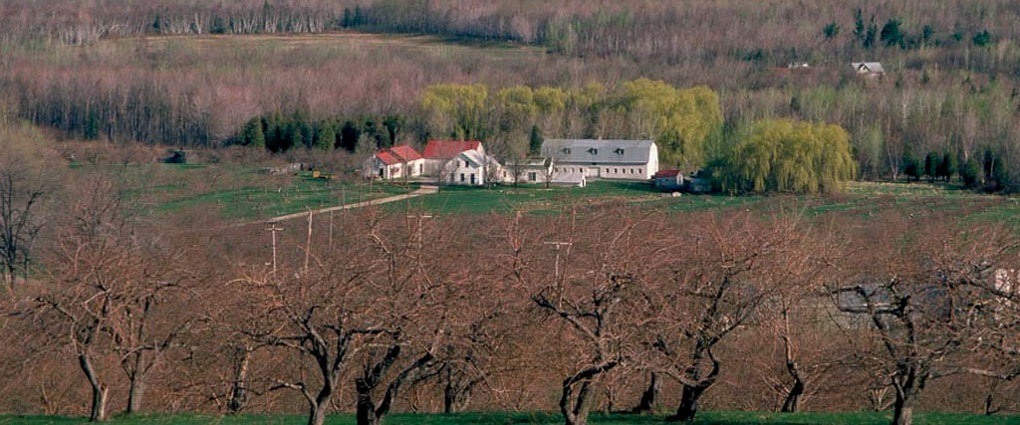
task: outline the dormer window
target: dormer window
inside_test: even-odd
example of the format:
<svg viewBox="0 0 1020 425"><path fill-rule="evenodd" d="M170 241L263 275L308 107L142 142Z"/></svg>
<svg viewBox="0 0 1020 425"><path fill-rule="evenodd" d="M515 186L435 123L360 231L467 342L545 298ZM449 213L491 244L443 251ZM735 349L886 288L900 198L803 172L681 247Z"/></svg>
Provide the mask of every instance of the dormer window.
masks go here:
<svg viewBox="0 0 1020 425"><path fill-rule="evenodd" d="M622 148L616 148L613 152L618 155L623 155L624 153L624 149Z"/></svg>
<svg viewBox="0 0 1020 425"><path fill-rule="evenodd" d="M563 148L562 151L563 153L568 155L571 154L571 149L569 148Z"/></svg>
<svg viewBox="0 0 1020 425"><path fill-rule="evenodd" d="M587 150L587 152L594 156L598 154L598 149L593 147Z"/></svg>

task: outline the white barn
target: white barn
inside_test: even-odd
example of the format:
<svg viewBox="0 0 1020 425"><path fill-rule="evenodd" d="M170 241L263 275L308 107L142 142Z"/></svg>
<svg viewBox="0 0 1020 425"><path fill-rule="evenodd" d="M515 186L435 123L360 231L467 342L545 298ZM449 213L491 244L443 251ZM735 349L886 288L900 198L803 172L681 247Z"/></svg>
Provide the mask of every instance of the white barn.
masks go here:
<svg viewBox="0 0 1020 425"><path fill-rule="evenodd" d="M555 161L554 172L554 180L579 181L594 179L649 180L658 172L659 167L657 147L653 140L604 140L582 139L546 139L542 146L542 155Z"/></svg>

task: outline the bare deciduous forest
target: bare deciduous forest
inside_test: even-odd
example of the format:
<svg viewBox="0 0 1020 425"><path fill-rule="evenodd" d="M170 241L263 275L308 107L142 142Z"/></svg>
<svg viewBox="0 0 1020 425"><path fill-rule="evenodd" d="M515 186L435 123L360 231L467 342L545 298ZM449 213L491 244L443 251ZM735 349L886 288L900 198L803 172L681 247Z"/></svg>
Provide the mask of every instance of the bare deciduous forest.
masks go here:
<svg viewBox="0 0 1020 425"><path fill-rule="evenodd" d="M888 203L873 216L838 210L805 215L801 198L778 196L757 206L682 213L621 201L559 203L551 213L431 215L413 207L364 209L271 227L227 222L211 210L149 217L130 202L144 185L122 172L168 147L188 147L221 161L251 164L274 158L305 158L343 174L376 148L440 138L483 139L489 151L503 158L524 158L544 138L651 138L662 144L664 165L713 171L743 164L731 155L768 144L767 156L797 164L781 140L811 142L811 163L840 164L791 183L716 175L732 193L772 191L796 193L830 192L846 179L955 181L978 190L1012 192L1020 190L1020 5L1013 1L872 2L602 1L294 1L162 2L8 0L0 3L0 255L4 279L0 336L0 412L79 415L102 421L119 412L307 413L311 425L336 412L354 412L359 424L377 424L392 412L559 411L567 425L585 425L591 412L669 413L669 420L688 421L704 410L815 411L891 410L894 425L910 425L915 409L1013 415L1020 410L1017 291L1020 239L1010 224L971 218L982 206L960 203L950 215L927 204ZM884 73L863 76L850 64L881 61Z"/></svg>

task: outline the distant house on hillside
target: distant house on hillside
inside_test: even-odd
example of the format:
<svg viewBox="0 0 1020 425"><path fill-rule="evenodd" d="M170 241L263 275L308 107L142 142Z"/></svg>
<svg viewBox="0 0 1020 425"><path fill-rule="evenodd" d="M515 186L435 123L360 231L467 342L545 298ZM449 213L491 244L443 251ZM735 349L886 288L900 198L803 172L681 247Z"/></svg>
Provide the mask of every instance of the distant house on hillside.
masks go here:
<svg viewBox="0 0 1020 425"><path fill-rule="evenodd" d="M606 179L641 180L648 181L659 170L657 147L652 140L604 140L582 139L547 139L542 144L541 153L555 162L553 173L553 181L585 181L593 178Z"/></svg>
<svg viewBox="0 0 1020 425"><path fill-rule="evenodd" d="M884 75L885 71L881 63L877 62L853 62L851 65L857 75L871 77L879 77Z"/></svg>
<svg viewBox="0 0 1020 425"><path fill-rule="evenodd" d="M416 177L422 175L425 169L425 160L421 154L409 145L401 145L379 151L363 163L363 172L366 178L393 179L409 177Z"/></svg>

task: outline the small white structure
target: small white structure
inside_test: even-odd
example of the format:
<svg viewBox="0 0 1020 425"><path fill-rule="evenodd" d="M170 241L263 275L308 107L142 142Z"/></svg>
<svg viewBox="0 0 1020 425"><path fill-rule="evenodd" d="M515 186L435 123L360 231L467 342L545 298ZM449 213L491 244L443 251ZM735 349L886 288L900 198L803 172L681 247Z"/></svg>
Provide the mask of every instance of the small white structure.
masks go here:
<svg viewBox="0 0 1020 425"><path fill-rule="evenodd" d="M391 179L415 177L422 175L425 169L425 159L415 149L408 145L401 145L381 150L364 162L362 166L364 176L368 178Z"/></svg>
<svg viewBox="0 0 1020 425"><path fill-rule="evenodd" d="M652 179L654 187L661 190L670 190L670 191L683 189L684 185L684 177L681 171L673 169L675 170L660 170L654 175Z"/></svg>
<svg viewBox="0 0 1020 425"><path fill-rule="evenodd" d="M852 62L851 65L858 75L872 77L881 77L885 72L881 63L877 62Z"/></svg>
<svg viewBox="0 0 1020 425"><path fill-rule="evenodd" d="M657 147L652 140L604 140L582 139L546 139L542 146L542 155L554 160L554 181L575 181L588 180L593 178L608 179L637 180L648 181L659 169Z"/></svg>
<svg viewBox="0 0 1020 425"><path fill-rule="evenodd" d="M508 161L502 169L501 182L511 184L544 184L552 182L554 162L551 158L541 157L530 157L515 161Z"/></svg>

